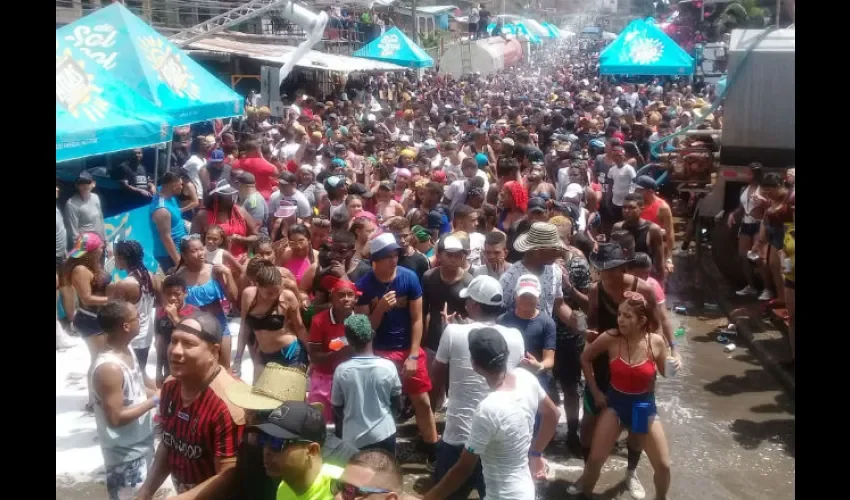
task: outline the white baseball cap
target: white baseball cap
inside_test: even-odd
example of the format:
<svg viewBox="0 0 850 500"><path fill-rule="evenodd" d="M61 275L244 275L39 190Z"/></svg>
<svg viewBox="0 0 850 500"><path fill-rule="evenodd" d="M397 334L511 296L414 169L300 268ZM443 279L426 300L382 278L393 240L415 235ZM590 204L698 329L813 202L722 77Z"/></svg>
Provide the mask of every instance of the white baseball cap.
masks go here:
<svg viewBox="0 0 850 500"><path fill-rule="evenodd" d="M537 276L530 274L521 275L517 282L516 291L517 298L518 297L527 293L533 295L537 298L539 298L541 291L541 285Z"/></svg>
<svg viewBox="0 0 850 500"><path fill-rule="evenodd" d="M501 306L503 301L503 291L499 280L487 275L482 275L474 278L467 287L461 290L459 294L460 298L464 299L468 298L478 303L491 306Z"/></svg>
<svg viewBox="0 0 850 500"><path fill-rule="evenodd" d="M369 243L369 249L372 260L376 260L388 256L393 252L399 249L400 247L393 233L386 232L388 233L383 233L373 239Z"/></svg>

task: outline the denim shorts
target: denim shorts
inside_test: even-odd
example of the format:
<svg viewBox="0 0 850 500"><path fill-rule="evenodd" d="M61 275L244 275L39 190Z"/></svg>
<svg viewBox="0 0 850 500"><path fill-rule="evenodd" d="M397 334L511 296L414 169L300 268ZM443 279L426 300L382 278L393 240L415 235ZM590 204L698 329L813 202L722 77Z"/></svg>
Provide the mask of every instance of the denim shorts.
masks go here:
<svg viewBox="0 0 850 500"><path fill-rule="evenodd" d="M633 417L633 408L636 403L649 403L650 407L649 412L650 417L657 415L657 410L654 393L650 392L641 394L629 394L623 393L610 387L606 394L608 406L615 411L619 419L621 425L625 427L631 432L633 432L634 423L632 419Z"/></svg>

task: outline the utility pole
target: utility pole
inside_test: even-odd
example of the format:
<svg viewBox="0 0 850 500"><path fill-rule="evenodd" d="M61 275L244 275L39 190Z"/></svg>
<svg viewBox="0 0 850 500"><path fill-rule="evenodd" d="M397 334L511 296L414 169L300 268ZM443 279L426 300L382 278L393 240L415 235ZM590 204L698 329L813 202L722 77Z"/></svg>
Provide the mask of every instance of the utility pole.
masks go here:
<svg viewBox="0 0 850 500"><path fill-rule="evenodd" d="M412 0L411 14L413 18L413 42L419 45L419 22L417 8L417 0Z"/></svg>

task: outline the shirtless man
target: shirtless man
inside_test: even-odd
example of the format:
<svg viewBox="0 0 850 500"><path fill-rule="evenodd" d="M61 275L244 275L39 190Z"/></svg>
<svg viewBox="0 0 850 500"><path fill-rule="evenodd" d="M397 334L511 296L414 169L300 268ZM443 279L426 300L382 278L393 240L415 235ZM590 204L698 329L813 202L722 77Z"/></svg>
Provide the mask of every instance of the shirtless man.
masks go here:
<svg viewBox="0 0 850 500"><path fill-rule="evenodd" d="M668 203L660 197L656 195L657 185L656 181L650 176L643 175L634 180L635 193L643 196L643 205L640 217L661 227L664 233L665 267L668 274L672 273L674 269L672 257L672 253L675 241L675 232L672 211Z"/></svg>
<svg viewBox="0 0 850 500"><path fill-rule="evenodd" d="M643 207L643 198L641 194L633 193L626 196L623 206L623 220L614 225L613 231L628 230L635 238L635 252L642 252L650 255L653 261L653 275L660 283L664 282L666 271L664 264L665 251L664 246L664 237L662 229L659 225L641 218L641 211Z"/></svg>

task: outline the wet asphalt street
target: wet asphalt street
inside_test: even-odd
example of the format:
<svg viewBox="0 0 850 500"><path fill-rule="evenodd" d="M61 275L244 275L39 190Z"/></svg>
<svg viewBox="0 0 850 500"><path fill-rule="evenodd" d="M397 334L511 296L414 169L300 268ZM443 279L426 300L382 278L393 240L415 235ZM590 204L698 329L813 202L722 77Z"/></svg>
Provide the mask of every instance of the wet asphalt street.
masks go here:
<svg viewBox="0 0 850 500"><path fill-rule="evenodd" d="M669 498L678 500L699 499L777 500L794 498L795 468L795 429L794 404L770 373L742 345L730 353L725 353L722 345L716 341L716 329L727 324L727 319L709 306L702 312L690 309L687 316L671 314L675 328L681 323L687 330L686 337L676 339L682 351L684 366L674 378L659 380L657 398L658 409L670 447L672 463L672 483ZM668 308L691 302L696 294L693 264L695 257L676 258L678 268L668 283ZM609 458L595 491L599 498L631 498L620 486L626 469L625 450ZM580 476L582 461L569 458L564 464L554 455L551 459L559 464L556 480L550 486L546 499L567 499L564 480L573 481ZM651 467L644 454L639 465L638 474L647 491L647 498L654 498ZM717 301L708 295L706 301L709 305Z"/></svg>
<svg viewBox="0 0 850 500"><path fill-rule="evenodd" d="M658 388L658 408L670 446L673 469L670 499L693 500L780 500L794 498L795 451L794 446L794 405L775 380L742 345L731 353L724 353L723 346L715 341L715 329L726 325L727 320L716 310L702 312L690 310L688 315L672 315L675 328L681 323L687 330L686 337L677 339L685 364L674 379L660 380ZM563 444L566 430L563 423L547 454L553 476L541 498L556 500L569 499L565 487L580 476L582 460L569 456ZM596 488L596 497L602 499L629 499L630 495L621 488L626 467L625 450L618 451L607 462ZM693 300L695 278L690 258L677 258L677 269L668 285L668 308ZM106 499L103 484L61 484L57 481L57 499L78 500ZM429 482L420 460L413 459L404 464L408 492L413 494L427 487ZM651 466L644 455L637 471L650 499L654 498Z"/></svg>

